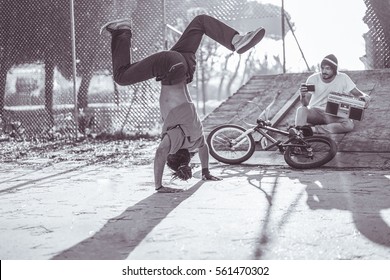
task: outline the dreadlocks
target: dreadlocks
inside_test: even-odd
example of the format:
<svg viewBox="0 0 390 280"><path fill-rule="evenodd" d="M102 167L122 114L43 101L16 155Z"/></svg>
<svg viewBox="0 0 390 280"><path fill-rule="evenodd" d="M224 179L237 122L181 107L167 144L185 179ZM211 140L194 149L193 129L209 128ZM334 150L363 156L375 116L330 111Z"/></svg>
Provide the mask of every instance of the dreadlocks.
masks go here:
<svg viewBox="0 0 390 280"><path fill-rule="evenodd" d="M173 178L178 178L182 180L187 180L191 178L192 176L192 171L190 166L189 165L191 157L190 152L186 149L180 149L174 154L169 154L167 158L167 163L168 167L172 169L174 172L172 175Z"/></svg>

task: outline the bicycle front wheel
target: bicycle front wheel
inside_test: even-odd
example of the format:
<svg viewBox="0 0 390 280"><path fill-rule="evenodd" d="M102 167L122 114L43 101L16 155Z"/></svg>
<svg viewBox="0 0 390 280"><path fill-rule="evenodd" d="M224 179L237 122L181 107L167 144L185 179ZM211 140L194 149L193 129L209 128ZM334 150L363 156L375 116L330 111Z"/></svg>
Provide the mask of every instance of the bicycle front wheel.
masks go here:
<svg viewBox="0 0 390 280"><path fill-rule="evenodd" d="M296 146L292 145L287 147L284 153L284 158L287 164L293 168L302 169L316 168L321 166L327 163L333 159L337 152L337 144L331 139L327 137L323 136L313 136L311 137L303 138L303 140L296 140L291 143L298 145Z"/></svg>
<svg viewBox="0 0 390 280"><path fill-rule="evenodd" d="M239 126L227 124L228 125L222 125L218 127L211 131L207 138L207 142L209 147L211 156L217 160L224 163L231 164L238 164L243 162L249 159L253 154L255 150L255 142L251 134L246 135L242 136L245 131L245 129Z"/></svg>

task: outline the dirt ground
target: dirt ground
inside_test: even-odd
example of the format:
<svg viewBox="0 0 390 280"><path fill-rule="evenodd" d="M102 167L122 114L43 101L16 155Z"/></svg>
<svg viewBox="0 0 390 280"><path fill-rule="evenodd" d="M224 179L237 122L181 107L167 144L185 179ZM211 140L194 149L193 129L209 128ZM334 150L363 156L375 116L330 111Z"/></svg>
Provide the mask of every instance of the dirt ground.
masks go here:
<svg viewBox="0 0 390 280"><path fill-rule="evenodd" d="M0 143L1 150L0 159L0 163L9 163L33 166L36 165L48 165L66 161L85 163L104 164L124 167L132 165L148 165L154 160L154 152L159 142L158 137L151 137L149 138L140 138L115 140L111 139L105 140L100 140L88 139L80 141L71 141L73 140L50 142L30 142L4 141Z"/></svg>

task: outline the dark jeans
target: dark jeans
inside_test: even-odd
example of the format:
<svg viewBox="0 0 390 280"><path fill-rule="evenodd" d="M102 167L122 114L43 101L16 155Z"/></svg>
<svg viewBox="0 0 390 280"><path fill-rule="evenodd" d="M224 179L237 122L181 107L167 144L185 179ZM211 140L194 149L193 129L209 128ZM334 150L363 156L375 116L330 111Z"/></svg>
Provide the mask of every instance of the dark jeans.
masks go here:
<svg viewBox="0 0 390 280"><path fill-rule="evenodd" d="M187 27L175 45L168 51L159 52L149 56L135 63L131 63L130 52L130 48L131 30L115 30L112 34L112 41L111 46L112 54L113 74L115 82L121 85L129 85L147 80L155 77L162 79L162 84L174 84L184 81L191 82L196 65L195 54L198 49L204 34L230 50L235 51L231 42L234 35L239 33L237 31L220 21L212 17L205 15L200 15L195 17ZM183 70L173 76L166 77L172 66L181 62L184 64Z"/></svg>

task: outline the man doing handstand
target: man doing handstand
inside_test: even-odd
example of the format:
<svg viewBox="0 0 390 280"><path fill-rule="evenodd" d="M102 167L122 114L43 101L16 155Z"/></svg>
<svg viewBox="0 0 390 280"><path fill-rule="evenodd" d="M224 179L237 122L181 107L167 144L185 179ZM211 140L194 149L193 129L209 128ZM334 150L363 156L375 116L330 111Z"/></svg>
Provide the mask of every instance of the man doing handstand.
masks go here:
<svg viewBox="0 0 390 280"><path fill-rule="evenodd" d="M203 127L190 96L187 85L192 81L196 63L195 55L204 34L230 50L241 54L257 44L264 37L265 31L263 27L241 36L236 30L216 19L207 15L198 15L190 23L174 46L168 51L162 51L151 55L135 63L130 62L130 50L132 33L130 20L126 19L117 20L106 23L101 29L101 33L111 34L112 38L111 45L114 81L120 85L130 85L153 78L161 82L161 92L159 100L161 115L164 123L162 130L162 140L157 149L154 162L154 169L155 189L159 192L171 192L177 190L162 186L162 178L165 164L175 171L174 176L186 181L193 176L189 164L191 157L191 152L199 152L202 169L202 180L220 180L220 178L211 175L208 168L209 162L209 150L203 132Z"/></svg>

